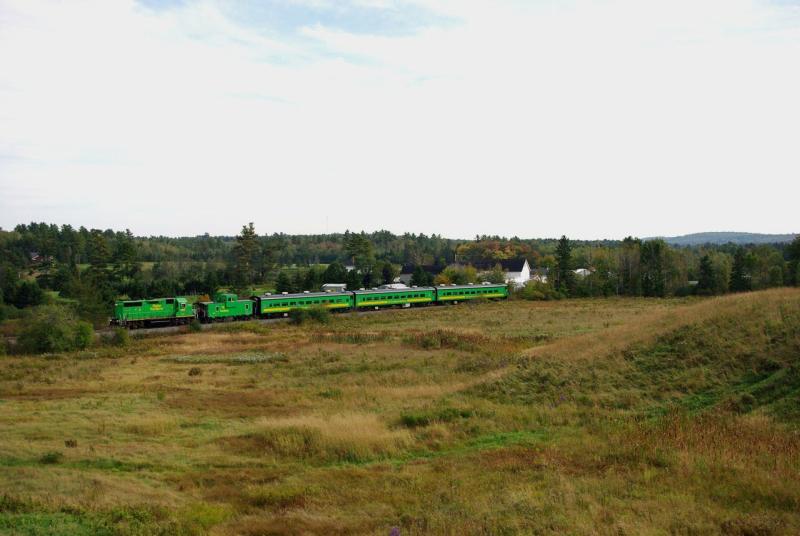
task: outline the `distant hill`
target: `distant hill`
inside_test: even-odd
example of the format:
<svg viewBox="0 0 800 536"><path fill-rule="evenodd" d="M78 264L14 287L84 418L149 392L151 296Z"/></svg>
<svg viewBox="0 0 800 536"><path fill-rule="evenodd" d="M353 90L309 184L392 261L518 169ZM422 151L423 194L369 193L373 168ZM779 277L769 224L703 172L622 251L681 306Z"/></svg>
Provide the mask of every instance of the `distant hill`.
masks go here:
<svg viewBox="0 0 800 536"><path fill-rule="evenodd" d="M798 234L766 234L739 232L705 232L673 237L651 237L643 240L648 240L656 238L661 238L671 245L688 246L707 244L724 244L728 243L741 244L762 244L791 242Z"/></svg>

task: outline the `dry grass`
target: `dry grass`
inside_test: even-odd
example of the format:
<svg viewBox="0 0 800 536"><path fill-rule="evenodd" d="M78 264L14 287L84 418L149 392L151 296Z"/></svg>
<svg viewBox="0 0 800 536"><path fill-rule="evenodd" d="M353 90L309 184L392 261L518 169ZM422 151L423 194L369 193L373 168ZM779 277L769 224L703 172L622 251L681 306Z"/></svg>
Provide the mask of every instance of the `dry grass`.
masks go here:
<svg viewBox="0 0 800 536"><path fill-rule="evenodd" d="M328 415L310 415L282 418L262 418L255 421L255 427L245 435L234 438L226 438L225 442L247 453L258 456L272 456L278 458L294 458L320 462L340 461L345 462L360 462L397 454L412 444L412 436L405 430L391 430L376 415L353 413Z"/></svg>
<svg viewBox="0 0 800 536"><path fill-rule="evenodd" d="M800 532L800 468L797 358L800 354L800 291L777 290L708 300L588 300L542 303L514 302L337 316L326 326L226 326L206 332L136 339L128 349L99 348L87 353L40 358L4 357L0 366L0 533L111 534L386 534L396 525L403 534L794 534Z"/></svg>
<svg viewBox="0 0 800 536"><path fill-rule="evenodd" d="M152 415L147 417L139 416L135 417L127 421L122 427L125 432L139 436L150 437L166 435L175 432L179 427L179 420L173 417L162 415Z"/></svg>

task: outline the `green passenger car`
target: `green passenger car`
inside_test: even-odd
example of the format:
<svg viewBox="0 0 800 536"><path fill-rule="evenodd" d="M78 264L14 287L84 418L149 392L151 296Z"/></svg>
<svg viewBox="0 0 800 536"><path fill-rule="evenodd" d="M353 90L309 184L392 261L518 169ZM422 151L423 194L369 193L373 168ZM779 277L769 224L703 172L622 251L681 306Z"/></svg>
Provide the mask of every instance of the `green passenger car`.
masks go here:
<svg viewBox="0 0 800 536"><path fill-rule="evenodd" d="M237 294L227 293L219 293L214 296L214 300L210 302L201 302L197 304L198 312L198 318L203 322L209 323L209 322L250 318L253 313L253 300L239 300Z"/></svg>
<svg viewBox="0 0 800 536"><path fill-rule="evenodd" d="M115 302L114 311L111 324L133 328L144 327L155 324L187 324L195 317L194 307L184 298L174 297L176 298L163 298L147 300L139 300L119 301Z"/></svg>
<svg viewBox="0 0 800 536"><path fill-rule="evenodd" d="M389 307L394 306L409 306L423 304L429 304L435 301L435 289L432 287L415 287L402 289L378 289L354 291L356 309Z"/></svg>
<svg viewBox="0 0 800 536"><path fill-rule="evenodd" d="M486 299L504 299L508 297L508 287L504 284L494 284L484 283L479 285L445 285L436 287L437 301L444 303L455 303L459 301L463 301L481 298Z"/></svg>
<svg viewBox="0 0 800 536"><path fill-rule="evenodd" d="M323 307L334 310L352 309L353 298L351 292L306 292L304 293L282 294L266 294L256 298L257 312L260 316L283 315L294 309L301 309L313 307Z"/></svg>

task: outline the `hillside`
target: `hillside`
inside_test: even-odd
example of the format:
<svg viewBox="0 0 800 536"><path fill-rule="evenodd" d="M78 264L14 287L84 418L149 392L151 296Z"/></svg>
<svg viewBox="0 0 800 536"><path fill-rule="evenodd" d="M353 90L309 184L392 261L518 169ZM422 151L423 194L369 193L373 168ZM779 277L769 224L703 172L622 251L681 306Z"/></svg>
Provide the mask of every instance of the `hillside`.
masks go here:
<svg viewBox="0 0 800 536"><path fill-rule="evenodd" d="M135 339L128 348L98 347L89 352L40 357L5 357L0 364L0 531L22 534L387 534L395 526L404 534L800 534L800 289L778 289L711 299L619 299L498 303L392 311L360 316L337 316L327 325L230 325L199 333Z"/></svg>
<svg viewBox="0 0 800 536"><path fill-rule="evenodd" d="M751 244L763 244L786 243L790 242L798 235L794 234L767 234L736 232L704 232L671 237L653 237L643 239L645 240L651 240L655 238L663 238L668 244L679 246L692 246L708 244L713 244L717 245L731 243L742 245Z"/></svg>

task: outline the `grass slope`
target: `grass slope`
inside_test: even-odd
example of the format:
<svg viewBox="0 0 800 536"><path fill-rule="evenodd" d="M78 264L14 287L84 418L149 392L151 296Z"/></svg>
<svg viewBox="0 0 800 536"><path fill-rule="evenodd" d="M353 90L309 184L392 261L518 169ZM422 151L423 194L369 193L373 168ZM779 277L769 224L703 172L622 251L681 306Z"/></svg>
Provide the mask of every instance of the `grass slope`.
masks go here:
<svg viewBox="0 0 800 536"><path fill-rule="evenodd" d="M669 534L795 534L800 532L800 291L775 290L706 300L592 300L549 303L507 302L336 318L329 326L224 326L209 332L139 339L128 349L100 348L72 355L2 358L0 370L0 534L387 534L395 525L404 534Z"/></svg>

